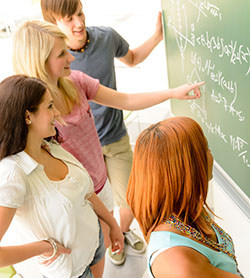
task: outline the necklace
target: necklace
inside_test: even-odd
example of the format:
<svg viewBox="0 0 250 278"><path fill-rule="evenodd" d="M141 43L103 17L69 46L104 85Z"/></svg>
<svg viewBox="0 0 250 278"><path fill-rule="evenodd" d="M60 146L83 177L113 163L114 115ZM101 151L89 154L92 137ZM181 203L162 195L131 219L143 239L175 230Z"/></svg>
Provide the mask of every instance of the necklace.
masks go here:
<svg viewBox="0 0 250 278"><path fill-rule="evenodd" d="M170 225L170 226L175 228L179 231L196 239L201 242L205 243L207 245L212 247L217 250L222 252L233 258L237 264L234 247L232 240L232 238L221 228L213 221L211 225L214 228L218 231L221 237L222 241L222 244L218 243L207 237L202 235L200 232L189 225L184 223L179 219L175 216L171 215L165 223ZM229 243L232 245L232 251L228 250L227 247Z"/></svg>
<svg viewBox="0 0 250 278"><path fill-rule="evenodd" d="M90 41L88 32L85 33L87 34L86 43L83 45L84 46L79 49L73 49L69 47L67 48L71 51L76 52L83 52L88 48Z"/></svg>

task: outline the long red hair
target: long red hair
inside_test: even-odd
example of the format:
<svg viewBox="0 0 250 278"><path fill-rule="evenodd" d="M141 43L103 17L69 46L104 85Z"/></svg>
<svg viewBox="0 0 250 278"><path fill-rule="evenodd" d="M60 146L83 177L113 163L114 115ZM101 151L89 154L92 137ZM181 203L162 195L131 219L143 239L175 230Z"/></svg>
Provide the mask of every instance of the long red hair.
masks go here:
<svg viewBox="0 0 250 278"><path fill-rule="evenodd" d="M193 224L204 234L210 234L210 230L204 218L204 214L207 215L205 207L209 209L206 203L207 192L208 188L208 168L207 153L208 147L206 138L200 126L195 121L190 118L184 117L174 117L152 125L141 133L137 140L134 152L133 164L128 185L127 194L127 201L132 211L140 226L147 242L152 231L172 214L182 218L185 223L189 224Z"/></svg>

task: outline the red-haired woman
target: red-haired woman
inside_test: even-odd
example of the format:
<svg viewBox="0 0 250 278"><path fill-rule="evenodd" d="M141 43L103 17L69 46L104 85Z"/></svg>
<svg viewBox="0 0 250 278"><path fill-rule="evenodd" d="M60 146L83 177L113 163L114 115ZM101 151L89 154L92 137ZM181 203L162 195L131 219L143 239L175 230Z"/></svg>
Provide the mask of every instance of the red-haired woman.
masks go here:
<svg viewBox="0 0 250 278"><path fill-rule="evenodd" d="M212 278L237 278L237 266L232 239L211 219L210 210L206 202L209 181L212 177L213 158L209 149L207 141L200 126L192 118L182 117L174 117L152 125L141 133L136 143L133 164L127 192L127 201L140 225L141 229L146 240L149 244L148 249L148 263L150 276L157 278L176 277L189 278L193 277Z"/></svg>

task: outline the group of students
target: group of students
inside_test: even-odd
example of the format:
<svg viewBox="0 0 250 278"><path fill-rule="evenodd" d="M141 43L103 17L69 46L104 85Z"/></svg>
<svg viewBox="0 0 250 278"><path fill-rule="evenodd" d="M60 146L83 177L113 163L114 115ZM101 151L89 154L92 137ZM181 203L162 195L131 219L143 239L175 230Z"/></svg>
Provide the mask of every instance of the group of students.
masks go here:
<svg viewBox="0 0 250 278"><path fill-rule="evenodd" d="M155 34L136 49L130 50L127 42L110 27L85 27L85 18L80 0L40 0L45 21L32 20L24 22L16 31L13 38L13 63L15 75L5 78L0 85L0 240L4 235L13 219L23 237L19 245L0 248L0 267L14 264L39 255L38 265L43 277L52 278L101 278L104 270L104 256L108 246L110 260L118 265L125 261L124 242L132 247L135 252L140 253L145 251L144 241L130 230L130 225L135 215L148 245L148 263L150 275L156 277L236 277L236 262L231 238L213 222L206 201L208 182L211 177L213 160L205 137L199 125L189 118L179 117L168 119L146 129L138 138L133 157L121 110L137 110L146 108L170 99L193 99L201 97L199 87L205 83L185 84L176 88L156 92L132 94L116 92L114 57L131 66L141 63L162 39L161 13L158 18ZM120 228L113 216L113 192L116 204L120 207Z"/></svg>

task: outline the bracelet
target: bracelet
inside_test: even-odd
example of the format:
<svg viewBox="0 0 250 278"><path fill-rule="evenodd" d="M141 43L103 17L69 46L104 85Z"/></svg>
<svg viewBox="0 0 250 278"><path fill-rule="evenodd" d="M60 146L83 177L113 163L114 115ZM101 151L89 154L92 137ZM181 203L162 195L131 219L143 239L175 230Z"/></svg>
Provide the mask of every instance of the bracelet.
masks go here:
<svg viewBox="0 0 250 278"><path fill-rule="evenodd" d="M46 241L50 243L52 245L53 251L52 255L48 257L43 255L41 255L39 256L45 260L49 260L51 259L56 255L57 251L57 245L55 241L56 240L54 240L51 238L44 238L40 240L42 241Z"/></svg>

